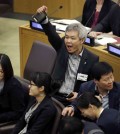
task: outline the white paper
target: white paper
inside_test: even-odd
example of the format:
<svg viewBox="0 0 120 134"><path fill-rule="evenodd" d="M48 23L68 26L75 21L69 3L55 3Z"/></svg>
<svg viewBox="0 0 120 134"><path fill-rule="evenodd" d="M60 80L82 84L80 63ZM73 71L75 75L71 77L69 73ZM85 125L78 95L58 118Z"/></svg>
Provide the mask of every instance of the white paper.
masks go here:
<svg viewBox="0 0 120 134"><path fill-rule="evenodd" d="M95 43L98 44L103 45L107 45L107 43L116 43L118 41L116 40L115 39L111 37L112 38L108 37L101 37L103 38L99 38L95 39Z"/></svg>
<svg viewBox="0 0 120 134"><path fill-rule="evenodd" d="M80 23L80 22L74 19L62 19L58 20L53 20L52 23L57 23L65 25L68 25L74 23Z"/></svg>
<svg viewBox="0 0 120 134"><path fill-rule="evenodd" d="M52 26L53 24L56 28L56 30L61 31L65 31L67 26L69 25L64 25L56 23L53 23L52 21Z"/></svg>
<svg viewBox="0 0 120 134"><path fill-rule="evenodd" d="M56 30L60 31L59 30L61 31L65 31L67 26L70 24L75 23L80 23L80 22L74 19L60 19L58 20L52 20L49 22L53 23L51 24L56 26ZM88 32L92 29L88 27L84 27L87 29L87 33Z"/></svg>

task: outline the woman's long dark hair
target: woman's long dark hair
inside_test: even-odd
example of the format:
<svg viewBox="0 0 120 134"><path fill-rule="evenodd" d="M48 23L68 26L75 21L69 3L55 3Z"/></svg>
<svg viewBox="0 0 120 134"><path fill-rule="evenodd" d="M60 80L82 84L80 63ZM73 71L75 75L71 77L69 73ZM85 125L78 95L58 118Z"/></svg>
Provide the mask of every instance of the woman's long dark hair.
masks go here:
<svg viewBox="0 0 120 134"><path fill-rule="evenodd" d="M4 73L4 82L8 81L11 77L13 77L14 74L12 65L9 57L5 54L0 54L0 62L2 69Z"/></svg>

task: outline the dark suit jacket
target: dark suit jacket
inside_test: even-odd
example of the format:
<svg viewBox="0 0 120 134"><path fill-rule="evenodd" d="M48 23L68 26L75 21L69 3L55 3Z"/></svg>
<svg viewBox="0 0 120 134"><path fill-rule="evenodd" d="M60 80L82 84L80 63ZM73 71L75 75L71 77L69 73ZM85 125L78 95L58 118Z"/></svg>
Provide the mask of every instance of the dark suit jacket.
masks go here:
<svg viewBox="0 0 120 134"><path fill-rule="evenodd" d="M27 132L24 134L48 134L48 133L50 134L51 132L52 127L54 122L55 116L57 111L50 97L45 97L41 103L39 105L36 110L35 110L30 118L28 125ZM18 123L13 131L13 133L11 134L17 134L24 128L26 124L25 119L25 113ZM26 111L28 111L31 106L36 102L35 99L32 99L32 100Z"/></svg>
<svg viewBox="0 0 120 134"><path fill-rule="evenodd" d="M9 79L4 85L2 92L0 94L0 123L8 121L13 121L18 120L23 113L26 108L26 103L25 103L27 95L27 93L23 88L21 84L16 78L13 77Z"/></svg>
<svg viewBox="0 0 120 134"><path fill-rule="evenodd" d="M120 36L120 6L116 4L111 8L111 9L107 16L99 23L94 27L96 28L93 28L93 31L108 32L112 31L114 35Z"/></svg>
<svg viewBox="0 0 120 134"><path fill-rule="evenodd" d="M64 42L64 39L61 38L56 32L56 31L50 23L49 23L42 25L42 26L45 32L48 37L49 41L54 48L57 52L57 56L54 70L52 75L54 79L59 80L62 82L65 80L65 74L68 64L68 57L69 55ZM86 74L88 75L88 79L86 80L88 80L92 79L91 74L91 68L93 67L94 63L98 62L99 59L98 56L95 55L86 49L84 48L83 54L79 65L78 72L79 73ZM77 80L77 76L76 79L75 84L74 91L78 92L78 91L80 84L84 82L84 81Z"/></svg>
<svg viewBox="0 0 120 134"><path fill-rule="evenodd" d="M104 109L97 121L97 125L106 133L104 134L120 134L120 114L117 110L113 109Z"/></svg>
<svg viewBox="0 0 120 134"><path fill-rule="evenodd" d="M90 26L92 25L95 13L96 5L96 3L97 5L96 0L86 0L84 5L82 17L82 24L88 27L92 27ZM114 3L113 1L109 0L104 0L104 2L101 10L99 16L97 23L99 23L109 12L111 8Z"/></svg>
<svg viewBox="0 0 120 134"><path fill-rule="evenodd" d="M84 124L84 134L105 134L96 123L92 122L85 121Z"/></svg>
<svg viewBox="0 0 120 134"><path fill-rule="evenodd" d="M108 96L109 94L109 108L112 108L120 111L120 83L118 83L114 82L114 84L113 89L109 92ZM79 96L79 95L85 92L92 92L96 94L95 88L95 84L93 80L86 82L82 84L81 84L78 94L78 98ZM71 103L71 106L73 106L75 111L75 116L79 117L80 119L81 117L81 115L79 109L77 107L77 99Z"/></svg>

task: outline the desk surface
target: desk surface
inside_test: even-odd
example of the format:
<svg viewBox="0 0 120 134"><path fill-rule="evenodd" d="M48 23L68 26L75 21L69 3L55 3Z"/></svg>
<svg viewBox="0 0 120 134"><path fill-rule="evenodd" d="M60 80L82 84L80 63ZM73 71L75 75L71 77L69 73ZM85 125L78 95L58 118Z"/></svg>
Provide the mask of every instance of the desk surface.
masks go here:
<svg viewBox="0 0 120 134"><path fill-rule="evenodd" d="M44 32L34 30L30 28L28 24L26 25L20 26L19 29L20 45L20 68L21 76L23 76L23 71L29 54L30 50L32 46L33 41L38 40L43 42L49 45L50 45L49 41L48 41L47 37L44 33ZM100 46L92 47L85 45L84 45L87 49L99 56L100 60L101 61L105 61L109 63L113 67L114 71L115 80L118 81L120 81L120 57L115 56L109 53L104 49L107 47L103 46Z"/></svg>

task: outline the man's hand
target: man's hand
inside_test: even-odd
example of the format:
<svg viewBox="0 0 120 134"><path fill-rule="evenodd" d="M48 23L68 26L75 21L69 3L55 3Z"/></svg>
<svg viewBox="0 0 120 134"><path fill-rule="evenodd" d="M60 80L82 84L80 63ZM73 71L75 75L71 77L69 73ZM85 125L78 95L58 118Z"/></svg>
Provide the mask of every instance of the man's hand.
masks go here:
<svg viewBox="0 0 120 134"><path fill-rule="evenodd" d="M65 98L70 102L74 101L77 97L78 93L76 92L72 92L73 96L70 98Z"/></svg>
<svg viewBox="0 0 120 134"><path fill-rule="evenodd" d="M47 7L43 5L43 6L37 9L37 11L38 13L45 12L47 13Z"/></svg>
<svg viewBox="0 0 120 134"><path fill-rule="evenodd" d="M74 114L74 108L70 106L71 107L65 107L62 112L62 115L65 116L73 116Z"/></svg>

